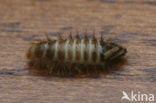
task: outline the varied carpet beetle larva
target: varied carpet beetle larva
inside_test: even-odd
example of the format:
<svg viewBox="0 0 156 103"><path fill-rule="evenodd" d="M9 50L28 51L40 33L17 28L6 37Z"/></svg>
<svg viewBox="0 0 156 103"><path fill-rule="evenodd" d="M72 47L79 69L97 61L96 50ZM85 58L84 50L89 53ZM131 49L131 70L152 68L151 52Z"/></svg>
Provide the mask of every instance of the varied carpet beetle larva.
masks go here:
<svg viewBox="0 0 156 103"><path fill-rule="evenodd" d="M113 61L120 58L126 54L127 50L123 47L115 43L111 42L105 41L101 38L102 39L96 39L94 35L90 38L85 36L84 38L80 38L78 34L76 37L77 38L73 38L72 39L71 34L68 39L64 39L60 38L57 40L52 40L48 38L46 40L42 40L32 43L27 52L26 55L29 62L29 68L32 68L39 71L53 75L65 76L70 75L75 75L93 73L97 73L101 72L107 68L109 63L110 64L114 62Z"/></svg>

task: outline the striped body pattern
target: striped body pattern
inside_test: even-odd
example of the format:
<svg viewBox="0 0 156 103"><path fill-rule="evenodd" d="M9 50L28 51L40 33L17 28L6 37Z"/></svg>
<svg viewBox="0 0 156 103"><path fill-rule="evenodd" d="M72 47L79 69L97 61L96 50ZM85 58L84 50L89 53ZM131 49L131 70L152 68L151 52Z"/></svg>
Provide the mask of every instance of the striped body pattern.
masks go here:
<svg viewBox="0 0 156 103"><path fill-rule="evenodd" d="M56 40L52 40L48 38L45 40L41 40L32 44L28 50L26 54L27 58L29 61L29 67L43 72L43 71L49 74L58 75L75 75L92 73L104 71L103 70L108 67L108 64L112 63L114 59L115 60L121 57L126 54L127 50L123 47L117 44L110 42L105 41L102 39L97 39L94 37L90 38L86 37L81 39L78 35L76 38L62 39L63 38Z"/></svg>

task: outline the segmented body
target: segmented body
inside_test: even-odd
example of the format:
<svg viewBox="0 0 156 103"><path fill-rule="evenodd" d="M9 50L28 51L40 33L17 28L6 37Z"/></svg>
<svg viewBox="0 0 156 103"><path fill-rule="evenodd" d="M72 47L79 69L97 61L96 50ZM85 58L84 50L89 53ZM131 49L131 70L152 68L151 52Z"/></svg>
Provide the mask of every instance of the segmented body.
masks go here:
<svg viewBox="0 0 156 103"><path fill-rule="evenodd" d="M114 43L109 42L105 42L105 41L101 39L89 38L81 38L83 39L77 38L73 38L75 39L67 39L65 40L61 39L53 41L54 40L48 40L41 41L32 44L27 53L27 57L29 60L29 66L38 69L47 71L50 74L67 75L82 74L90 72L100 71L106 68L107 66L112 60L117 59L124 55L126 53L126 49Z"/></svg>

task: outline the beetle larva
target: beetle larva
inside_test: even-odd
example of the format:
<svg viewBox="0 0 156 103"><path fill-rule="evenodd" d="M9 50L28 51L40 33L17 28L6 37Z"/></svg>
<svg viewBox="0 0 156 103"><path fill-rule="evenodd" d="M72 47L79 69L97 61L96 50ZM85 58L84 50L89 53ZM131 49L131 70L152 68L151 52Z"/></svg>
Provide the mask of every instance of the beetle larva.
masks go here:
<svg viewBox="0 0 156 103"><path fill-rule="evenodd" d="M115 60L118 59L124 55L126 54L127 50L123 47L115 43L111 42L105 41L101 38L102 39L96 39L94 35L92 38L84 37L86 38L81 38L78 36L75 38L71 38L63 40L64 39L53 40L49 39L43 40L33 43L32 44L28 50L27 55L26 53L27 58L29 61L29 67L31 68L35 68L35 70L38 70L49 74L56 75L64 75L62 76L69 75L75 75L92 73L96 73L100 72L106 68L107 68L108 64L112 63L114 59Z"/></svg>

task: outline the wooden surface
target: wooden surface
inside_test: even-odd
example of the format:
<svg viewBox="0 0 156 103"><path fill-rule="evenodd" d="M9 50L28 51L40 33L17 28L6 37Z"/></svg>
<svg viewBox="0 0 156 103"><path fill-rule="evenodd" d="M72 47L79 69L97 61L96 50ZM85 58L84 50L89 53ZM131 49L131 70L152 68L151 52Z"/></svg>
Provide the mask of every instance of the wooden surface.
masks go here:
<svg viewBox="0 0 156 103"><path fill-rule="evenodd" d="M120 103L123 90L129 93L132 91L150 94L151 93L156 95L156 0L0 0L0 71L0 103ZM107 74L101 75L97 78L71 78L51 77L37 76L30 73L29 72L26 67L25 51L28 47L30 42L34 40L37 37L44 37L46 33L52 37L56 37L56 32L65 32L78 30L83 31L87 28L90 33L94 28L98 32L102 32L104 37L120 44L126 47L128 52L126 56L127 62L122 65L120 69ZM97 34L98 38L101 35Z"/></svg>

